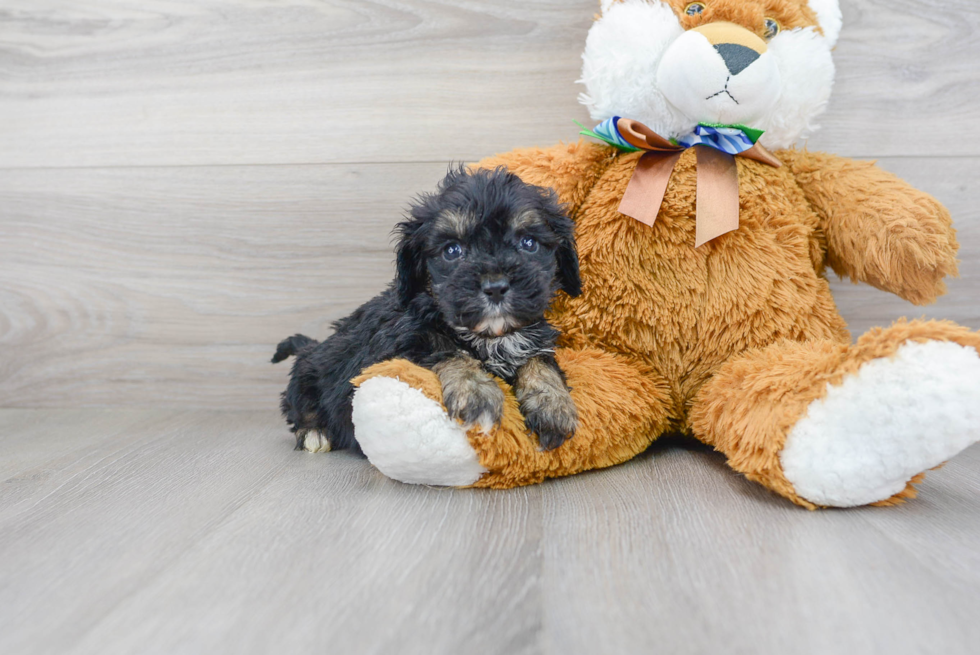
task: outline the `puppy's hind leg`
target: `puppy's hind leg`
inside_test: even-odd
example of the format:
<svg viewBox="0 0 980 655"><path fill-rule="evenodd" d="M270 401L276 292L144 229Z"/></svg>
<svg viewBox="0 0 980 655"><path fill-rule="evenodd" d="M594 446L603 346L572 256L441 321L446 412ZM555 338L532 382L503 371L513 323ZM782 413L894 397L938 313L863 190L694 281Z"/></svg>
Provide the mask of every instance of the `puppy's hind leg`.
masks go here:
<svg viewBox="0 0 980 655"><path fill-rule="evenodd" d="M299 376L293 375L282 397L281 410L296 439L295 451L304 450L311 453L328 452L332 449L332 441L327 431L322 428L318 419L317 405L318 387L301 384Z"/></svg>
<svg viewBox="0 0 980 655"><path fill-rule="evenodd" d="M332 441L329 436L322 430L315 428L303 428L295 430L296 440L296 445L295 450L299 451L302 450L312 453L317 453L330 452L332 449Z"/></svg>

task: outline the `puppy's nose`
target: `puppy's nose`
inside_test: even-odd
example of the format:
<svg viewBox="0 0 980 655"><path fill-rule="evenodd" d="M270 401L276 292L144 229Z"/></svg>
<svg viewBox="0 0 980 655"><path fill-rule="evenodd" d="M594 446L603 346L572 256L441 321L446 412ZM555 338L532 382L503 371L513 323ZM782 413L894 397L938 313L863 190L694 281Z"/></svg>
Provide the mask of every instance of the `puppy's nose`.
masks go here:
<svg viewBox="0 0 980 655"><path fill-rule="evenodd" d="M716 44L714 47L721 56L724 61L727 68L733 76L737 75L747 68L759 58L760 54L751 48L738 44L732 43Z"/></svg>
<svg viewBox="0 0 980 655"><path fill-rule="evenodd" d="M509 281L505 278L501 277L485 278L482 283L482 290L491 301L498 303L502 301L505 295L509 290Z"/></svg>

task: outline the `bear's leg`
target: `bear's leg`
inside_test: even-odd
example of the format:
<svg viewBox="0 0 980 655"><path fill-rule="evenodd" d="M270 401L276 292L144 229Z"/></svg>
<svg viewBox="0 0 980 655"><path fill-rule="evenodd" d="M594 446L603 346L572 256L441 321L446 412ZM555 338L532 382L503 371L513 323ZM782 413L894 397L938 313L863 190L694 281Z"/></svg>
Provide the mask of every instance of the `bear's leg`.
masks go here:
<svg viewBox="0 0 980 655"><path fill-rule="evenodd" d="M901 321L886 329L877 328L865 334L853 345L822 341L800 343L785 341L744 353L727 362L696 395L689 421L696 436L727 455L730 466L800 505L846 507L873 504L893 504L916 495L912 486L925 474L980 439L980 334L949 322Z"/></svg>
<svg viewBox="0 0 980 655"><path fill-rule="evenodd" d="M505 395L503 422L484 434L477 425L468 431L446 415L439 381L434 373L403 360L393 360L368 368L354 383L359 387L355 394L353 412L355 436L370 461L385 475L404 482L435 485L507 488L620 463L641 452L670 426L667 386L653 371L624 357L593 349L559 349L555 355L567 379L578 413L579 425L575 435L553 451L541 451L536 436L528 434L511 388L501 382Z"/></svg>

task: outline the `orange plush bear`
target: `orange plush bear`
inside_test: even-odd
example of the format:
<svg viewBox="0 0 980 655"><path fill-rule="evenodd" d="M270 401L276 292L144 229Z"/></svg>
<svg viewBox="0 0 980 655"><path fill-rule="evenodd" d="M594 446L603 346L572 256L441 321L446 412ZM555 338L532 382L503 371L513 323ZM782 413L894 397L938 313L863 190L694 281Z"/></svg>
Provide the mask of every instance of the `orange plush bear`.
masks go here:
<svg viewBox="0 0 980 655"><path fill-rule="evenodd" d="M573 439L545 453L525 430L518 404L507 387L503 421L488 434L459 425L446 416L436 375L402 360L374 365L358 378L353 413L357 438L373 465L392 478L412 483L507 488L624 462L670 431L687 433L725 454L731 467L805 508L891 503L913 496L921 475L980 439L980 334L949 322L904 321L863 334L854 345L830 294L824 268L924 305L945 292L944 277L955 273L957 244L948 213L936 200L871 164L792 148L826 106L835 74L830 54L842 26L838 0L604 0L584 50L583 99L598 124L592 134L601 141L515 151L480 162L479 167L505 166L528 182L555 188L575 219L584 293L575 299L559 294L549 318L564 334L557 354L579 411L580 426Z"/></svg>

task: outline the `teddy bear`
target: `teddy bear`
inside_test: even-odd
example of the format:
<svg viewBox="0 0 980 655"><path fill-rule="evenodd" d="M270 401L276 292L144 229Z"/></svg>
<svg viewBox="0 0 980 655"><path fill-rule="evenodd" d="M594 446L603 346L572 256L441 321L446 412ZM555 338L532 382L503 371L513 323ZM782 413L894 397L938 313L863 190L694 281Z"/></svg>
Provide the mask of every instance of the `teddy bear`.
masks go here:
<svg viewBox="0 0 980 655"><path fill-rule="evenodd" d="M948 321L903 320L852 339L827 286L827 269L923 306L945 293L944 277L957 274L957 244L949 213L938 201L870 163L795 148L827 105L835 74L831 54L843 23L837 0L603 0L583 51L582 100L596 123L590 139L546 148L521 149L478 162L475 167L505 167L531 184L554 188L574 220L583 290L575 299L559 292L548 317L562 333L556 353L579 414L579 428L560 448L544 451L527 432L512 390L500 381L506 400L500 424L485 432L449 419L435 373L398 359L375 365L355 379L354 421L357 438L372 465L391 478L409 483L465 487L509 488L625 462L667 433L686 434L722 452L731 468L798 505L813 508L896 504L915 496L915 482L980 438L980 334Z"/></svg>

